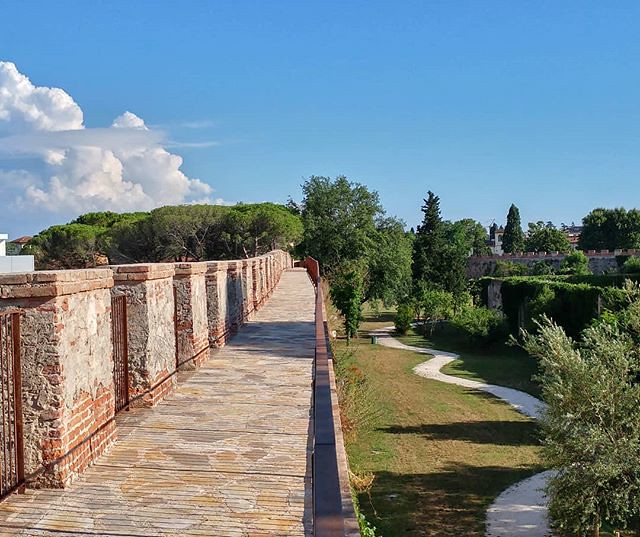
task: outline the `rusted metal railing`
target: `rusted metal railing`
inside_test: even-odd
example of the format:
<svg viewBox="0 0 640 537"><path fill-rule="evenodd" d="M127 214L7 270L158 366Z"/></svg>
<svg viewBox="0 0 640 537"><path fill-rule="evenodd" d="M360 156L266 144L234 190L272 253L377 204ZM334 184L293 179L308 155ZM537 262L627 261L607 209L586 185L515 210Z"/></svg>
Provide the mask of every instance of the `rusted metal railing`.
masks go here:
<svg viewBox="0 0 640 537"><path fill-rule="evenodd" d="M125 295L113 296L111 301L112 309L112 340L113 346L114 368L113 376L114 380L115 400L115 411L118 412L123 409L129 409L129 376L128 353L127 309L126 294Z"/></svg>
<svg viewBox="0 0 640 537"><path fill-rule="evenodd" d="M24 461L23 428L20 352L20 314L13 312L0 312L0 471L0 500L16 490L20 492L24 492Z"/></svg>
<svg viewBox="0 0 640 537"><path fill-rule="evenodd" d="M318 260L308 257L299 264L307 270L316 290L315 317L315 349L313 407L314 420L312 470L313 517L314 533L315 537L345 537L345 523L342 504L342 494L339 474L336 435L332 401L330 371L331 366L328 342L328 329L324 316L324 298Z"/></svg>

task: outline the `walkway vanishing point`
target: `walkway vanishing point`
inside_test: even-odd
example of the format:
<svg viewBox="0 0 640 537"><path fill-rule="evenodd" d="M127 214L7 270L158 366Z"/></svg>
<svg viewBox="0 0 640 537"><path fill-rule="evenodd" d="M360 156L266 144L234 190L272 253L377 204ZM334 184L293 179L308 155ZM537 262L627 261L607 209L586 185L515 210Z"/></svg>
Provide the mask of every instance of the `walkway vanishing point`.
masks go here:
<svg viewBox="0 0 640 537"><path fill-rule="evenodd" d="M181 373L176 391L153 409L136 409L118 414L118 442L66 490L27 490L25 494L14 494L0 505L0 536L61 537L98 536L110 537L311 535L310 420L314 350L314 289L305 270L295 269L284 272L276 291L263 309L223 348L212 352L210 359L197 372Z"/></svg>

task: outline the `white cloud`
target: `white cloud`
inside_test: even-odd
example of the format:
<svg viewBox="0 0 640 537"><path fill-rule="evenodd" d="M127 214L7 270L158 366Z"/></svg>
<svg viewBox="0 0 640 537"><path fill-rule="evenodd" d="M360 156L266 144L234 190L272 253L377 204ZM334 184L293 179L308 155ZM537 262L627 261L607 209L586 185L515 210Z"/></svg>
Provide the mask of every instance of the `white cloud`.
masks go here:
<svg viewBox="0 0 640 537"><path fill-rule="evenodd" d="M0 187L5 197L10 191L14 202L24 207L40 207L49 211L72 214L95 210L145 210L167 204L189 203L194 200L211 201L212 188L200 180L187 177L181 170L182 158L164 149L164 133L147 127L141 118L128 111L116 118L109 128L84 128L82 109L61 89L34 86L28 78L19 72L13 63L0 62Z"/></svg>

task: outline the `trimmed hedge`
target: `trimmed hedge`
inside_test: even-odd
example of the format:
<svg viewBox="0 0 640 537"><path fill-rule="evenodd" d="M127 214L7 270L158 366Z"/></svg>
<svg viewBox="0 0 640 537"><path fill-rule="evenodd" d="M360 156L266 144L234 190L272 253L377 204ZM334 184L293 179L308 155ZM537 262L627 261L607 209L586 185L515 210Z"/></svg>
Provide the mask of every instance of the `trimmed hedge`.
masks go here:
<svg viewBox="0 0 640 537"><path fill-rule="evenodd" d="M604 308L615 311L624 305L624 293L622 289L611 284L618 281L617 277L585 275L585 276L564 276L513 277L502 279L501 293L503 310L511 333L516 334L522 326L530 331L534 326L533 321L543 314L549 317L565 329L566 333L575 339ZM479 282L481 286L480 295L486 306L487 291L489 283L497 278L482 278ZM626 278L622 277L619 283L620 287Z"/></svg>
<svg viewBox="0 0 640 537"><path fill-rule="evenodd" d="M543 314L551 318L558 324L564 328L568 335L575 337L598 315L598 298L600 294L600 288L583 284L572 284L558 281L530 278L511 278L503 281L502 288L503 309L512 333L516 333L521 326L531 330L533 320Z"/></svg>

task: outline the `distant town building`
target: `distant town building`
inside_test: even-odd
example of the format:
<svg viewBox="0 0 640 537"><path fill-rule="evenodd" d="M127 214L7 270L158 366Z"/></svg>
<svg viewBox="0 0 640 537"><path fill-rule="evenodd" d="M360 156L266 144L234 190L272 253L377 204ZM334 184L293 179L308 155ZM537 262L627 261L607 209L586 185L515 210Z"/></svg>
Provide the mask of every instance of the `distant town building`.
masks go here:
<svg viewBox="0 0 640 537"><path fill-rule="evenodd" d="M19 255L22 250L30 241L33 238L29 236L24 236L7 242L6 249L6 255Z"/></svg>
<svg viewBox="0 0 640 537"><path fill-rule="evenodd" d="M489 237L488 244L490 248L493 255L502 255L503 253L502 244L504 232L504 227L499 225L499 228L495 222L489 228Z"/></svg>
<svg viewBox="0 0 640 537"><path fill-rule="evenodd" d="M0 234L0 273L25 272L29 272L34 270L34 257L31 255L7 255L8 249L10 253L12 249L11 243L9 243L7 234Z"/></svg>
<svg viewBox="0 0 640 537"><path fill-rule="evenodd" d="M577 249L579 240L583 227L581 226L577 226L572 223L572 224L568 226L563 224L561 227L561 229L565 234L570 244L573 249Z"/></svg>

